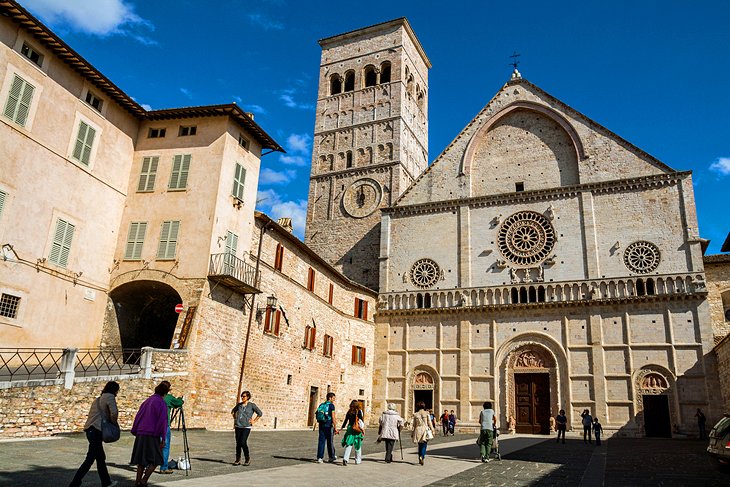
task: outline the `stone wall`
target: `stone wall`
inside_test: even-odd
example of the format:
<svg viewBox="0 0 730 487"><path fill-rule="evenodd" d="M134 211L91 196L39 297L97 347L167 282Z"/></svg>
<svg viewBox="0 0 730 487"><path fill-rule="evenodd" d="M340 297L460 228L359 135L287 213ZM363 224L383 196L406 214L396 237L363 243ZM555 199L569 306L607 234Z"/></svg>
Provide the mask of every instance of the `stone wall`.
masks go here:
<svg viewBox="0 0 730 487"><path fill-rule="evenodd" d="M720 392L722 396L724 411L726 413L730 413L730 335L728 335L715 346L714 351L717 357L720 386Z"/></svg>
<svg viewBox="0 0 730 487"><path fill-rule="evenodd" d="M708 298L715 342L718 342L730 333L730 321L725 318L725 311L730 308L730 254L718 254L704 257L705 270L707 281Z"/></svg>

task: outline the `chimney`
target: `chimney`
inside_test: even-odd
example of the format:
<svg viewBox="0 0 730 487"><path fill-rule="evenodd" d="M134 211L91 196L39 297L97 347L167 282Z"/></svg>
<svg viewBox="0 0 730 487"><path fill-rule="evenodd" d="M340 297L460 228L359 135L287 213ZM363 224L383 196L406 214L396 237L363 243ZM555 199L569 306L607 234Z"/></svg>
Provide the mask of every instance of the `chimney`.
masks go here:
<svg viewBox="0 0 730 487"><path fill-rule="evenodd" d="M285 217L283 218L279 218L277 222L278 224L286 230L291 233L293 232L293 227L291 218Z"/></svg>
<svg viewBox="0 0 730 487"><path fill-rule="evenodd" d="M248 117L252 120L254 120L255 117L253 112L245 112Z"/></svg>

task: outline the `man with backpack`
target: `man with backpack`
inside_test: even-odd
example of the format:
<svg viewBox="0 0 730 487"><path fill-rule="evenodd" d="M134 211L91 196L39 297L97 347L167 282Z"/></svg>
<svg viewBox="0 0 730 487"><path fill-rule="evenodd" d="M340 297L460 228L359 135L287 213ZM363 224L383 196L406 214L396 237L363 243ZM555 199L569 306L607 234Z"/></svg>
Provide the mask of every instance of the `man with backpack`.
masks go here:
<svg viewBox="0 0 730 487"><path fill-rule="evenodd" d="M334 424L336 424L334 400L336 396L333 392L329 392L326 397L326 401L318 406L315 414L317 422L319 426L319 433L317 457L317 462L323 464L325 444L326 443L330 463L337 461L333 440L333 434L339 433Z"/></svg>

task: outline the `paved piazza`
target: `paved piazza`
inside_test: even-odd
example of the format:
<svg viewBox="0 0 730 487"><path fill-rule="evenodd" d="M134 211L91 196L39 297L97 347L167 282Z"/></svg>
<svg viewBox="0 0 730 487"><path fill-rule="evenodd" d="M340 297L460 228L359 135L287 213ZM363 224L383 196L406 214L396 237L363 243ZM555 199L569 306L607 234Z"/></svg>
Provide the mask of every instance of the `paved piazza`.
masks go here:
<svg viewBox="0 0 730 487"><path fill-rule="evenodd" d="M567 486L646 486L729 485L730 475L713 467L704 451L704 442L696 440L616 439L605 441L602 447L586 446L576 435L569 435L565 445L558 445L544 436L530 435L502 436L501 447L502 460L482 465L478 459L478 451L471 436L438 437L430 444L426 465L418 466L415 449L405 440L402 461L396 444L395 462L387 466L383 461L383 446L375 444L369 434L364 447L364 459L362 465L320 465L313 462L318 433L310 431L255 431L251 438L253 464L249 467L232 467L232 433L193 430L188 433L193 468L187 478L182 470L170 475L153 474L149 485L199 486L282 485L348 485L361 484L391 486L511 486L544 485ZM87 443L82 435L72 434L44 440L0 441L0 485L27 486L65 486L83 459ZM133 439L126 431L118 443L105 445L111 478L120 484L133 486L134 468L128 464ZM181 436L176 433L173 442L171 457L175 458L181 454ZM94 467L84 480L83 486L98 485L99 480Z"/></svg>

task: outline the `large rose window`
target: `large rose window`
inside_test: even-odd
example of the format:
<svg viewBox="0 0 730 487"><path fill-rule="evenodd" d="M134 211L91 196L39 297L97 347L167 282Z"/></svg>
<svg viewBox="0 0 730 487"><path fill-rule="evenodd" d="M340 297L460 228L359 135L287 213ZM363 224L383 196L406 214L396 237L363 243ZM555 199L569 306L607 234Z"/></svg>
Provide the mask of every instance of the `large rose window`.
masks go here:
<svg viewBox="0 0 730 487"><path fill-rule="evenodd" d="M627 268L634 272L644 274L654 271L658 266L660 262L660 251L656 245L647 241L638 241L629 245L624 252L624 262Z"/></svg>
<svg viewBox="0 0 730 487"><path fill-rule="evenodd" d="M498 234L498 247L503 256L513 263L522 266L530 266L540 262L548 257L555 244L555 232L549 220L541 214L531 211L524 211L512 215L505 220L500 227Z"/></svg>

